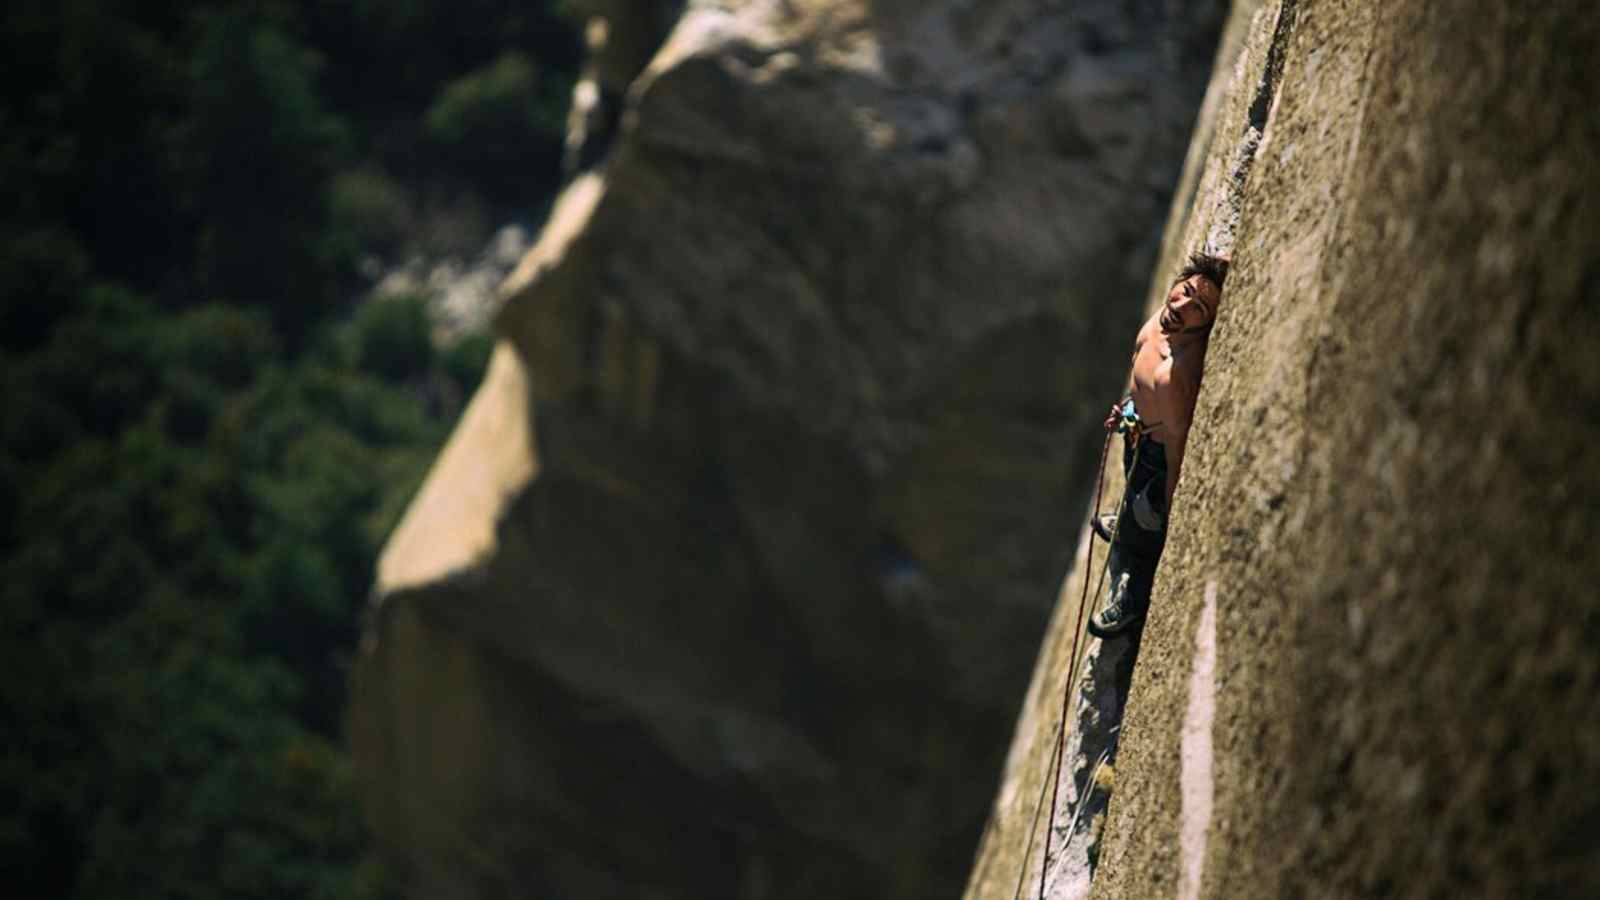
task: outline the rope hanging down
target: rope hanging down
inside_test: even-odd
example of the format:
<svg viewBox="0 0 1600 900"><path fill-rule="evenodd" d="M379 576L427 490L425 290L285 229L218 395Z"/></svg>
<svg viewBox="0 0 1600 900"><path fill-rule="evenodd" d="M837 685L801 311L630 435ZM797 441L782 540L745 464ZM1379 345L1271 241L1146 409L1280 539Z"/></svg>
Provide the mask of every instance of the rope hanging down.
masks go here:
<svg viewBox="0 0 1600 900"><path fill-rule="evenodd" d="M1083 589L1078 607L1066 681L1063 688L1061 717L1058 724L1054 749L1050 813L1046 823L1046 837L1039 882L1039 900L1044 900L1055 818L1058 807L1061 764L1064 755L1066 727L1071 707L1071 698L1078 667L1080 641L1084 631L1083 622L1089 594L1089 575L1093 570L1094 539L1091 531L1084 570ZM1108 433L1103 445L1094 494L1095 499L1091 522L1099 520L1105 470L1113 434ZM1029 831L1029 840L1023 856L1017 886L1013 900L1019 898L1039 813L1042 808L1043 788L1041 784L1041 792ZM1120 431L1131 434L1132 439L1137 443L1141 431L1136 413L1131 414L1131 400L1126 406ZM1109 569L1109 552L1095 587L1095 596L1099 597L1100 589ZM1118 515L1110 543L1115 543L1124 517ZM1081 796L1078 801L1080 808L1087 798ZM1125 484L1122 501L1126 501L1127 486ZM1065 841L1071 843L1070 829Z"/></svg>

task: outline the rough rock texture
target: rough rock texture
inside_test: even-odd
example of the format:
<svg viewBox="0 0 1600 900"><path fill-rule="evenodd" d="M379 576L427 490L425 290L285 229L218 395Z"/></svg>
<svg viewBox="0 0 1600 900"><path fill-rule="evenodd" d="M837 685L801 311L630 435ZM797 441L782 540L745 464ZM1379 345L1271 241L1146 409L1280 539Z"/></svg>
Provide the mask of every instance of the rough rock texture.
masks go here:
<svg viewBox="0 0 1600 900"><path fill-rule="evenodd" d="M959 893L1063 558L1058 525L1082 506L1097 447L1096 424L1118 374L1143 289L1222 18L1221 3L787 1L693 3L628 93L620 134L601 167L575 177L538 241L506 284L500 347L484 385L382 558L377 599L353 682L352 741L373 826L415 896L927 898Z"/></svg>
<svg viewBox="0 0 1600 900"><path fill-rule="evenodd" d="M569 111L563 165L570 176L599 163L614 144L627 89L647 65L684 9L684 0L565 0L563 7L566 14L584 21L585 63L574 89Z"/></svg>
<svg viewBox="0 0 1600 900"><path fill-rule="evenodd" d="M1050 900L1075 900L1089 894L1108 797L1106 774L1114 767L1134 667L1143 633L1104 643L1085 633L1083 620L1106 599L1106 549L1099 544L1092 559L1085 556L1091 543L1089 529L1082 529L1073 567L1061 587L1054 616L1025 701L998 798L969 879L967 897L1009 897L1024 889L1034 897L1042 887ZM1293 21L1256 1L1236 3L1218 48L1216 70L1202 106L1167 227L1167 239L1150 284L1149 306L1160 302L1177 267L1192 249L1230 255L1245 187L1259 147L1281 60L1274 37ZM1099 508L1115 509L1123 487L1116 445L1110 443ZM1077 667L1068 668L1074 649L1079 651ZM1131 348L1132 330L1122 337ZM1090 790L1097 776L1102 786Z"/></svg>
<svg viewBox="0 0 1600 900"><path fill-rule="evenodd" d="M1587 350L1599 339L1600 97L1593 78L1600 34L1590 3L1239 2L1215 79L1214 97L1191 152L1192 206L1180 192L1156 279L1184 252L1207 242L1232 246L1235 262L1214 336L1167 547L1121 727L1119 756L1094 897L1600 896L1600 728L1595 727L1600 668L1600 565L1586 548L1600 502L1592 445L1600 438L1600 369ZM967 897L1012 897L1021 873L1037 892L1039 840L1023 864L1038 792L1052 750L1077 596L1075 572L1063 592ZM1082 892L1064 878L1048 885L1050 897Z"/></svg>

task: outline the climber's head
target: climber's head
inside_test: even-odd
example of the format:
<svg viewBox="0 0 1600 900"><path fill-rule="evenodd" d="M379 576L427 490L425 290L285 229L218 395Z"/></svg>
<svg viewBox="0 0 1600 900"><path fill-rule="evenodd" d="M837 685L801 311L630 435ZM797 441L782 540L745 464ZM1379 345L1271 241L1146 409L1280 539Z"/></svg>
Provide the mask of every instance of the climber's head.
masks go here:
<svg viewBox="0 0 1600 900"><path fill-rule="evenodd" d="M1170 290L1159 316L1159 323L1163 332L1169 335L1199 333L1209 330L1215 320L1229 263L1226 258L1197 252L1192 254Z"/></svg>

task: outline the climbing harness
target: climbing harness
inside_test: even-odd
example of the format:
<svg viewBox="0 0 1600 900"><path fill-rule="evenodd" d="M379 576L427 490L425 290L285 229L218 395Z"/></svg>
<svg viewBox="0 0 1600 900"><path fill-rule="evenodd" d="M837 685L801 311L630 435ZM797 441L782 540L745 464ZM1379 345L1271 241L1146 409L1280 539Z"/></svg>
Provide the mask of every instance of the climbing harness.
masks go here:
<svg viewBox="0 0 1600 900"><path fill-rule="evenodd" d="M1118 409L1118 423L1116 429L1118 433L1138 435L1141 427L1142 421L1131 395L1122 399Z"/></svg>
<svg viewBox="0 0 1600 900"><path fill-rule="evenodd" d="M1146 423L1138 413L1133 398L1130 394L1120 402L1117 412L1118 419L1115 431L1124 435L1136 447L1145 435L1161 429L1163 422Z"/></svg>
<svg viewBox="0 0 1600 900"><path fill-rule="evenodd" d="M1082 591L1078 608L1066 682L1063 688L1061 717L1057 728L1052 767L1050 812L1046 822L1045 839L1039 882L1039 900L1044 900L1056 812L1058 808L1061 766L1068 717L1070 713L1072 692L1078 669L1080 640L1084 631L1084 617L1089 595L1089 574L1093 572L1094 539L1092 535L1088 543ZM1123 434L1135 449L1145 433L1160 427L1160 423L1147 424L1143 422L1130 396L1123 399L1118 408L1118 419L1114 432ZM1105 469L1113 434L1107 433L1103 446L1094 493L1095 501L1091 521L1099 520ZM1014 900L1019 898L1039 813L1043 805L1043 784L1041 789L1023 858ZM1109 552L1096 582L1095 593L1097 598L1109 568ZM1115 544L1123 523L1123 516L1118 515L1110 543ZM1129 484L1125 484L1119 509L1126 504ZM1063 848L1070 844L1072 836L1070 827ZM1079 797L1079 811L1086 799ZM1076 812L1071 828L1076 828Z"/></svg>

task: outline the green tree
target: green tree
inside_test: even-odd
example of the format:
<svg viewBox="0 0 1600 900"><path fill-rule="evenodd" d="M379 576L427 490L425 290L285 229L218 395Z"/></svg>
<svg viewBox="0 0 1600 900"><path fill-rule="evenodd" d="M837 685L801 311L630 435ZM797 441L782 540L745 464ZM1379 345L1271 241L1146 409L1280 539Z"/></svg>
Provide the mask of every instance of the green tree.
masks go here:
<svg viewBox="0 0 1600 900"><path fill-rule="evenodd" d="M420 297L356 306L347 263L357 250L405 239L382 229L412 198L441 185L511 197L502 178L453 157L428 133L427 108L446 96L464 136L502 114L536 130L525 100L547 101L570 76L576 41L543 4L271 2L19 3L0 10L0 47L10 66L0 89L0 379L8 403L0 424L0 639L12 667L0 690L0 873L28 896L375 897L393 894L361 828L340 733L347 670L377 553L488 359L484 335L436 349ZM515 167L530 192L505 207L536 208L557 178L554 166L526 175L533 154ZM337 181L334 174L382 172L394 181Z"/></svg>
<svg viewBox="0 0 1600 900"><path fill-rule="evenodd" d="M527 169L530 158L559 152L564 132L564 122L570 84L549 81L526 55L513 51L501 55L494 63L446 83L426 113L426 131L451 163L464 171L486 170L508 180Z"/></svg>
<svg viewBox="0 0 1600 900"><path fill-rule="evenodd" d="M347 143L344 123L323 110L313 87L318 57L269 25L261 24L242 12L230 11L203 17L200 38L191 66L192 116L186 125L186 144L198 162L196 188L201 220L197 251L198 274L203 288L217 295L267 304L280 328L297 337L327 313L337 281L332 277L339 262L325 236L327 185Z"/></svg>

